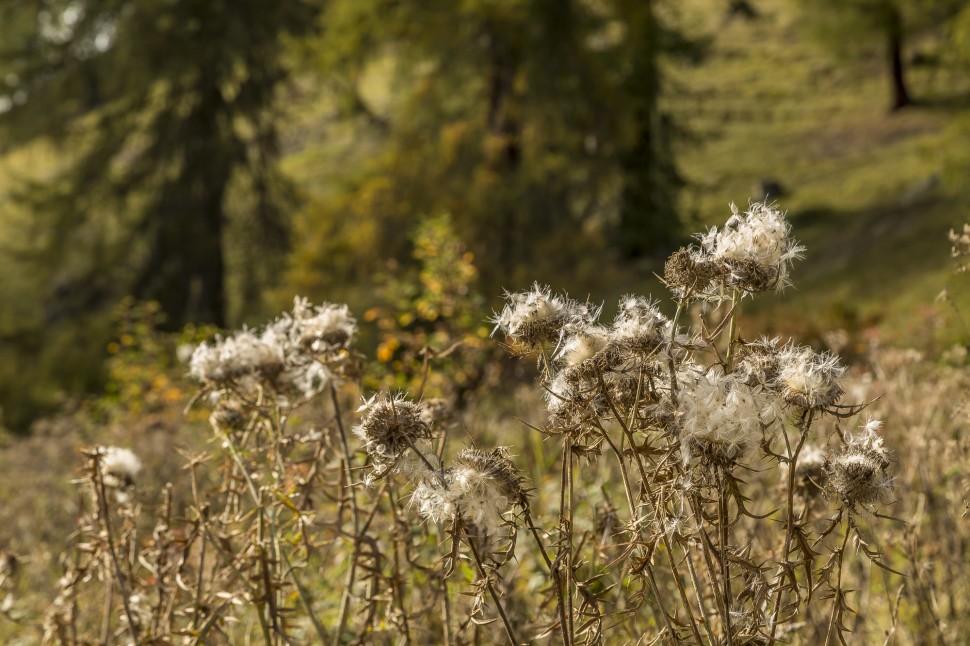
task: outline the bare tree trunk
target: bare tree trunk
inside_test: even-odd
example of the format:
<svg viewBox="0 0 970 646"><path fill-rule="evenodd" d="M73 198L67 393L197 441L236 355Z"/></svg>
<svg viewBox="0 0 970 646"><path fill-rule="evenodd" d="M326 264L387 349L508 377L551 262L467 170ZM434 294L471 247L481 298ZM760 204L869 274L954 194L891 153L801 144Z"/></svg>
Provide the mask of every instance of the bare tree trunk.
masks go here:
<svg viewBox="0 0 970 646"><path fill-rule="evenodd" d="M891 66L892 88L892 98L891 111L898 110L912 103L905 81L905 70L902 58L903 39L901 19L897 12L893 14L888 31L888 52Z"/></svg>

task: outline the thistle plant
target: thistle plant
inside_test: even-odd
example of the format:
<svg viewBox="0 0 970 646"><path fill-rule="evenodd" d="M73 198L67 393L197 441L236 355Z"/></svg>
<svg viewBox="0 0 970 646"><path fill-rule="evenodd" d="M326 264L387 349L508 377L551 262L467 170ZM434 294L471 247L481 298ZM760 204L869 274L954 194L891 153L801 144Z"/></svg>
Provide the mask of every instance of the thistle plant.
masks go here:
<svg viewBox="0 0 970 646"><path fill-rule="evenodd" d="M88 451L79 486L81 511L56 598L43 623L47 643L218 643L313 644L473 643L496 638L512 644L688 643L703 644L846 643L855 599L845 583L855 554L888 569L868 530L892 501L893 461L877 419L857 420L866 403L845 401L844 368L838 356L778 338L745 339L740 330L743 301L789 286L791 264L802 253L783 214L770 204L755 204L672 255L664 272L672 307L646 296L623 296L611 321L601 308L539 285L511 294L491 322L513 355L536 359L538 421L525 431L545 440L537 450L545 469L526 479L516 446L488 446L474 416L462 417L449 400L424 396L433 358L447 353L426 352L415 395L392 391L365 392L359 384L363 359L354 346L358 323L346 306L295 300L292 310L261 327L218 336L194 348L187 370L200 389L189 405L206 411L212 429L207 451L186 454L185 480L165 487L160 504L145 512L142 462L128 449L101 446ZM454 441L455 419L465 422L463 441Z"/></svg>
<svg viewBox="0 0 970 646"><path fill-rule="evenodd" d="M669 320L650 298L624 296L612 325L599 321L600 308L574 301L542 285L507 297L507 305L493 320L516 354L535 353L540 367L539 385L548 408L547 422L538 431L561 440L561 489L558 527L549 532L555 548L554 566L562 583L558 593L566 609L558 625L563 643L600 643L609 624L612 637L712 644L788 642L824 599L831 612L824 643L843 641L852 602L841 582L850 537L873 563L887 567L863 537L859 518L875 515L892 496L891 455L882 443L877 420L866 421L861 432L830 441L822 429L858 415L865 405L843 403L843 367L836 356L776 339L744 340L738 327L743 299L788 287L791 263L804 251L790 236L790 224L773 205L758 203L742 214L735 206L725 226L700 235L697 244L677 251L666 264L665 281L673 296L675 315ZM596 469L605 469L621 483L627 512L616 511L619 536L604 556L610 567L592 567L597 561L580 515L593 512L584 482L597 480ZM754 500L750 478L772 478L779 480L777 501ZM697 303L708 313L693 325L683 315Z"/></svg>

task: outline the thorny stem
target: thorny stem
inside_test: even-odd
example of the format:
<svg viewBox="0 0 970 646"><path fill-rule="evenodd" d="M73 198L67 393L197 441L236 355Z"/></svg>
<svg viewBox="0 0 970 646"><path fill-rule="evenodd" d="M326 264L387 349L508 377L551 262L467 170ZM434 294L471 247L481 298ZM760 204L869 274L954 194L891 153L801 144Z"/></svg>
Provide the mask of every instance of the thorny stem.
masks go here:
<svg viewBox="0 0 970 646"><path fill-rule="evenodd" d="M841 584L844 556L850 534L851 534L850 528L847 523L841 545L837 553L837 565L836 584L833 596L833 606L826 634L825 646L828 646L834 628L838 617L841 615L842 595Z"/></svg>
<svg viewBox="0 0 970 646"><path fill-rule="evenodd" d="M710 643L712 646L716 645L717 641L712 632L712 623L701 590L699 579L690 552L689 547L685 547L686 558L685 558L696 597L704 619L704 627Z"/></svg>
<svg viewBox="0 0 970 646"><path fill-rule="evenodd" d="M556 559L564 563L566 573L565 580L567 611L567 629L570 643L574 642L574 585L572 532L573 516L573 472L572 467L573 457L572 452L573 442L570 436L566 443L565 451L563 456L560 509L560 527L563 534L560 538L560 554Z"/></svg>
<svg viewBox="0 0 970 646"><path fill-rule="evenodd" d="M560 632L564 646L569 646L572 642L567 630L566 607L563 588L563 582L560 570L550 558L546 549L540 537L528 507L524 508L524 521L534 539L545 562L551 574L556 589L558 610L560 617Z"/></svg>
<svg viewBox="0 0 970 646"><path fill-rule="evenodd" d="M718 578L715 572L711 550L710 539L704 529L704 521L700 503L696 496L692 496L691 501L694 512L696 522L699 530L703 555L708 575L715 597L716 602L724 624L727 625L728 621L728 607L722 592L721 588L718 584Z"/></svg>
<svg viewBox="0 0 970 646"><path fill-rule="evenodd" d="M791 544L794 532L794 495L797 460L807 437L812 423L813 412L803 413L799 423L800 435L798 443L788 465L786 536L782 553L783 562L779 570L779 588L776 594L775 603L772 613L771 622L771 629L769 637L769 646L774 645L777 626L777 622L784 590L781 578L788 563Z"/></svg>
<svg viewBox="0 0 970 646"><path fill-rule="evenodd" d="M319 640L319 644L326 645L330 644L330 639L313 610L311 600L307 591L300 581L295 569L289 560L285 552L281 550L280 554L287 569L287 574L294 584L300 601L303 606L306 613L313 626Z"/></svg>
<svg viewBox="0 0 970 646"><path fill-rule="evenodd" d="M727 644L733 643L733 637L730 617L732 596L730 578L730 571L728 557L728 503L725 488L720 470L717 473L718 505L718 519L719 539L718 554L722 575L725 610L725 627Z"/></svg>
<svg viewBox="0 0 970 646"><path fill-rule="evenodd" d="M699 632L689 599L684 588L681 577L673 557L672 546L668 537L664 534L662 538L669 566L681 597L682 602L690 620L690 626L698 645L703 643ZM635 539L639 542L639 531L638 518L626 468L625 462L618 448L608 435L605 430L601 428L602 435L614 453L620 466L621 475L631 514L631 526Z"/></svg>
<svg viewBox="0 0 970 646"><path fill-rule="evenodd" d="M397 513L397 503L394 496L394 485L390 485L386 488L395 528L393 534L393 556L392 561L394 569L392 583L393 596L396 598L402 619L403 635L406 644L411 644L412 640L408 618L408 612L405 604L404 593L401 584L401 573L399 549L398 544L402 542L400 538L400 522Z"/></svg>
<svg viewBox="0 0 970 646"><path fill-rule="evenodd" d="M675 354L675 345L677 329L682 312L684 308L684 299L678 299L675 314L671 322L671 328L667 352L668 354L668 366L671 384L671 399L674 406L677 404L677 393L678 387L676 375Z"/></svg>
<svg viewBox="0 0 970 646"><path fill-rule="evenodd" d="M206 547L208 542L205 537L204 526L208 519L209 509L208 505L203 506L200 500L198 486L198 480L196 469L199 463L197 459L192 459L189 464L190 479L193 501L196 513L196 531L202 535L199 560L199 568L197 576L194 610L190 629L196 629L201 616L204 585Z"/></svg>
<svg viewBox="0 0 970 646"><path fill-rule="evenodd" d="M347 487L350 493L355 539L344 587L339 612L339 620L334 632L334 643L340 643L340 639L347 622L352 591L356 576L357 563L361 546L360 535L360 517L356 491L353 483L352 468L352 458L347 441L346 433L342 422L341 411L335 387L331 382L329 389L341 445L342 454L341 458L343 470L345 474Z"/></svg>
<svg viewBox="0 0 970 646"><path fill-rule="evenodd" d="M264 612L267 604L273 604L273 592L266 568L265 548L263 547L264 539L264 530L265 512L262 498L253 481L250 474L238 452L230 433L225 433L224 438L237 467L243 476L255 506L259 513L258 536L259 552L264 582L264 595L254 596L254 600L258 608L257 614L266 644L272 644L273 642ZM270 612L274 627L277 628L276 617L274 613Z"/></svg>
<svg viewBox="0 0 970 646"><path fill-rule="evenodd" d="M114 578L108 578L105 585L105 596L102 625L101 643L107 646L110 642L110 630L112 611L112 603L114 592Z"/></svg>
<svg viewBox="0 0 970 646"><path fill-rule="evenodd" d="M491 583L491 579L485 570L483 562L472 537L466 533L464 524L460 509L456 514L461 521L462 533L471 550L479 573L496 606L496 609L503 622L506 633L512 646L517 646L518 642L515 637L513 629L499 597Z"/></svg>
<svg viewBox="0 0 970 646"><path fill-rule="evenodd" d="M443 646L451 646L452 640L452 633L451 606L448 585L448 578L443 575L439 577L441 596L441 600L443 616L443 629L442 634L443 642ZM436 532L439 546L444 542L442 527L441 523L435 523Z"/></svg>
<svg viewBox="0 0 970 646"><path fill-rule="evenodd" d="M106 490L101 471L101 452L97 451L94 455L93 466L93 480L96 491L96 496L99 507L99 513L106 535L109 553L113 565L128 624L128 629L136 645L139 641L138 629L130 605L129 593L115 548L113 532L106 500Z"/></svg>
<svg viewBox="0 0 970 646"><path fill-rule="evenodd" d="M669 616L666 610L663 598L656 583L652 565L649 561L645 561L644 567L647 572L659 609L671 634L675 635L669 620ZM641 457L634 448L635 463L637 466L641 480L641 485L646 493L651 506L656 510L659 504L650 485L647 473ZM630 443L631 447L636 447L635 442L630 428L621 423L625 435Z"/></svg>
<svg viewBox="0 0 970 646"><path fill-rule="evenodd" d="M740 310L740 300L741 294L739 289L735 288L732 297L732 309L730 315L730 322L728 334L728 346L726 356L726 370L730 371L733 367L733 362L738 333L737 321Z"/></svg>

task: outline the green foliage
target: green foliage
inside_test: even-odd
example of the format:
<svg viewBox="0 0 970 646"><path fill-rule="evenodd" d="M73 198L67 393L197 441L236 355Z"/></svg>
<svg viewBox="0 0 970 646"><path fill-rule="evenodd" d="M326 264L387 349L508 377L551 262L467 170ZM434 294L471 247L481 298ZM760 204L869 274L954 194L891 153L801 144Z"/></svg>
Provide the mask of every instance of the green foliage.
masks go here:
<svg viewBox="0 0 970 646"><path fill-rule="evenodd" d="M348 1L331 3L322 18L318 63L324 79L337 77L344 123L354 127L359 148L368 150L357 165L339 157L333 169L338 181L316 197L297 219L298 240L291 277L302 291L329 290L371 274L388 259L407 255L407 241L399 234L416 212L452 212L457 229L478 258L490 259L480 268L487 291L526 280L537 271L558 271L632 240L635 254L669 247L680 229L675 207L670 150L657 103L660 85L658 59L668 41L649 4L616 1L598 4L549 2L392 3ZM385 95L369 90L372 85L390 87Z"/></svg>
<svg viewBox="0 0 970 646"><path fill-rule="evenodd" d="M249 246L260 245L264 267L273 268L273 257L286 247L286 226L283 211L287 189L274 164L279 153L274 93L287 74L284 58L286 37L305 32L312 24L314 6L299 0L275 3L270 11L262 1L212 2L205 0L90 1L83 3L55 0L38 8L33 4L7 3L1 14L5 25L12 25L10 42L0 55L0 67L13 83L15 101L0 121L7 140L20 144L38 136L57 135L68 152L69 165L53 176L20 188L18 198L38 217L38 266L57 276L61 291L54 295L65 315L77 316L105 306L121 293L159 301L174 329L192 320L225 324L225 234L229 217L249 223ZM240 180L253 196L246 212L229 213L226 202L229 185Z"/></svg>
<svg viewBox="0 0 970 646"><path fill-rule="evenodd" d="M366 311L363 319L375 322L379 333L375 356L377 361L370 372L368 385L376 390L387 388L445 398L461 406L482 384L486 377L487 362L495 358L494 351L489 351L487 340L490 331L486 324L487 311L484 299L478 290L478 273L472 252L468 250L454 229L451 215L444 214L422 219L413 232L413 257L418 266L413 269L402 267L399 272L387 274L381 293L385 305Z"/></svg>
<svg viewBox="0 0 970 646"><path fill-rule="evenodd" d="M187 367L180 359L180 354L192 349L204 339L212 336L215 330L209 326L188 326L178 333L163 332L164 315L159 304L154 302L138 302L127 297L117 306L115 313L115 329L112 341L107 346L108 358L105 362L106 377L103 394L93 401L92 414L106 418L134 419L162 411L172 412L190 399L192 393L187 388L183 377Z"/></svg>

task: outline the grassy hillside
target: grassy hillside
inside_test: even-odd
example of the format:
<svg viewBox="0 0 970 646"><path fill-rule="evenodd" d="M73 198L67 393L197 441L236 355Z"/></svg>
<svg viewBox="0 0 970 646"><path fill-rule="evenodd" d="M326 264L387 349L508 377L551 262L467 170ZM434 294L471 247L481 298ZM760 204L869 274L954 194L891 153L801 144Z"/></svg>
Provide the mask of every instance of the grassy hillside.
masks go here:
<svg viewBox="0 0 970 646"><path fill-rule="evenodd" d="M689 185L683 197L684 208L705 226L724 222L729 201L744 203L763 179L778 182L785 191L772 197L788 210L797 236L809 249L794 271L796 288L770 318L809 317L821 326L843 324L847 318L879 323L885 334L902 338L926 323L936 295L945 287L951 272L947 231L970 217L970 188L965 183L970 137L970 78L958 64L948 60L939 34L929 34L911 45L906 56L934 62L909 66L909 79L916 106L889 113L889 78L882 58L841 60L803 32L798 10L790 0L754 1L757 18L726 17L723 3L691 0L680 5L677 23L695 37L710 39L709 56L701 66L672 65L669 109L681 120L697 143L681 151L680 164ZM956 283L953 290L960 303L970 302L970 295Z"/></svg>

